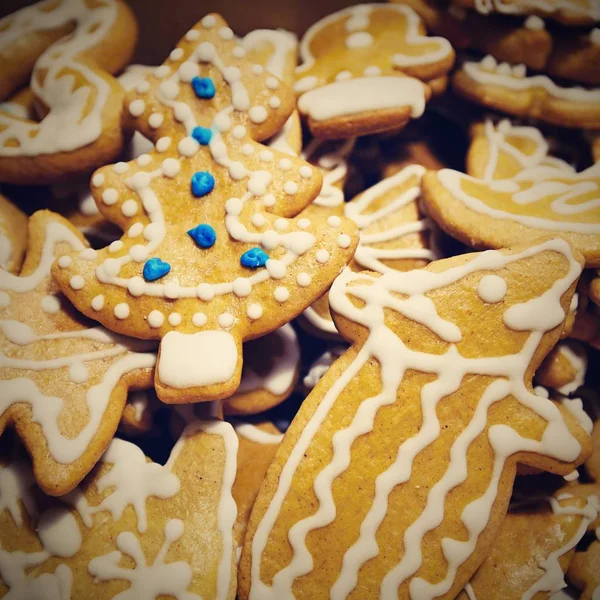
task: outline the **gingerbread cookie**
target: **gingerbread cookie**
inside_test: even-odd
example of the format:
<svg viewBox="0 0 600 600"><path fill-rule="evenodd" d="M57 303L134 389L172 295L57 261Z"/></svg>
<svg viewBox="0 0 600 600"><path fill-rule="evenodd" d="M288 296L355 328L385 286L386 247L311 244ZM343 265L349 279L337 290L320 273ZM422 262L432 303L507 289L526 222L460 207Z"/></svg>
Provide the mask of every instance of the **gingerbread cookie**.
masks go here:
<svg viewBox="0 0 600 600"><path fill-rule="evenodd" d="M558 339L584 259L563 240L555 238L511 250L459 256L435 262L420 270L379 274L343 272L330 289L330 302L338 330L354 344L326 373L300 408L274 457L253 508L239 569L239 597L277 598L326 596L336 599L382 597L454 598L470 579L490 549L506 511L518 462L560 474L569 474L590 454L590 437L567 412L530 392L533 372Z"/></svg>
<svg viewBox="0 0 600 600"><path fill-rule="evenodd" d="M571 495L568 487L547 498L547 503L533 502L516 505L506 516L500 527L490 552L465 589L457 596L457 600L516 600L547 597L565 586L564 575L573 557L576 545L585 534L588 527L597 517L600 506L600 499L593 495L586 498Z"/></svg>
<svg viewBox="0 0 600 600"><path fill-rule="evenodd" d="M546 358L536 373L536 380L540 385L554 389L564 396L568 396L584 384L588 363L587 353L583 344L572 340L564 340L559 342Z"/></svg>
<svg viewBox="0 0 600 600"><path fill-rule="evenodd" d="M299 94L298 109L306 119L313 135L323 138L343 138L382 131L403 126L412 118L420 117L432 91L441 92L445 88L446 76L454 61L454 51L446 39L426 36L422 20L410 7L402 5L363 4L344 9L328 16L314 24L303 37L300 46L301 66L297 68L295 90Z"/></svg>
<svg viewBox="0 0 600 600"><path fill-rule="evenodd" d="M600 129L600 89L589 90L578 87L563 87L555 83L545 75L528 76L524 64L512 65L505 63L498 63L494 57L488 55L478 62L466 60L460 69L454 73L452 82L455 91L473 102L518 116L534 118L565 127Z"/></svg>
<svg viewBox="0 0 600 600"><path fill-rule="evenodd" d="M86 260L91 260L96 252L87 246L81 235L63 218L48 211L38 211L29 220L29 241L27 254L19 277L0 269L0 398L0 431L11 424L23 440L33 460L36 482L49 495L62 495L72 490L90 470L107 447L118 426L129 387L150 387L156 357L153 344L124 338L86 320L70 306L50 277L50 267L55 257L76 249ZM71 258L59 259L59 268L66 268ZM77 288L79 279L72 281Z"/></svg>
<svg viewBox="0 0 600 600"><path fill-rule="evenodd" d="M554 233L566 237L585 257L587 267L600 266L600 162L595 165L579 173L556 167L537 166L521 171L509 180L491 180L477 179L456 171L448 169L427 173L423 179L423 198L426 211L446 232L473 247L504 247L528 240L532 241L547 233Z"/></svg>
<svg viewBox="0 0 600 600"><path fill-rule="evenodd" d="M300 363L300 348L295 331L289 323L260 339L249 342L244 349L244 366L240 385L234 395L223 401L224 415L247 415L260 413L280 404L292 393L299 375Z"/></svg>
<svg viewBox="0 0 600 600"><path fill-rule="evenodd" d="M83 313L115 330L138 338L162 339L155 378L156 393L168 404L229 398L239 386L242 363L241 342L266 334L288 322L325 291L351 257L358 240L355 226L345 219L337 226L321 227L305 218L290 219L317 195L321 180L317 171L301 160L266 148L253 140L267 138L283 125L293 108L293 97L285 85L259 65L250 65L225 22L218 15L208 15L182 39L165 64L157 69L149 84L128 98L128 112L136 127L156 142L156 148L143 159L101 168L92 178L93 194L102 213L126 232L122 239L98 252L95 259L87 261L73 255L70 267L53 271L62 290ZM71 286L73 277L82 279L83 287Z"/></svg>
<svg viewBox="0 0 600 600"><path fill-rule="evenodd" d="M28 219L26 215L6 198L0 194L0 268L12 273L16 273L20 270L24 257L27 246L28 226Z"/></svg>
<svg viewBox="0 0 600 600"><path fill-rule="evenodd" d="M154 424L154 417L160 405L158 398L153 390L141 390L129 393L126 404L123 410L119 430L129 435L138 435L148 433L152 428Z"/></svg>
<svg viewBox="0 0 600 600"><path fill-rule="evenodd" d="M240 551L242 546L249 517L258 491L271 460L283 437L275 425L268 421L253 423L234 421L233 426L238 438L237 471L236 478L232 490L233 497L237 506L237 516L234 528L234 535Z"/></svg>
<svg viewBox="0 0 600 600"><path fill-rule="evenodd" d="M48 599L85 598L110 599L171 597L180 600L212 599L233 600L235 596L235 543L233 536L235 505L231 492L235 474L237 438L229 423L216 422L196 422L189 426L173 449L165 466L148 460L137 446L119 439L114 439L93 473L69 495L57 500L46 497L30 488L31 476L28 465L14 460L0 467L0 487L4 510L0 515L0 595L12 598L43 598Z"/></svg>
<svg viewBox="0 0 600 600"><path fill-rule="evenodd" d="M40 2L16 12L0 20L0 100L4 100L31 78L31 88L36 100L44 107L44 117L38 122L0 110L0 181L27 184L53 183L77 174L87 173L117 157L123 145L123 132L121 122L123 89L109 73L116 73L128 63L137 39L137 25L132 12L123 0L107 0L95 4L82 0L60 0L54 3Z"/></svg>

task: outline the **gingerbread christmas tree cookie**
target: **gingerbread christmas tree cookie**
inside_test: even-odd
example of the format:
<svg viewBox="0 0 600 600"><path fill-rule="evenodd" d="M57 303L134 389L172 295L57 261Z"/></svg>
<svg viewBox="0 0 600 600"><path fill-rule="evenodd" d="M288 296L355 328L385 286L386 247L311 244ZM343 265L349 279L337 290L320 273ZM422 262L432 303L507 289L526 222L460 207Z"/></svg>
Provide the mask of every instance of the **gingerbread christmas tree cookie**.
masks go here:
<svg viewBox="0 0 600 600"><path fill-rule="evenodd" d="M68 268L55 267L54 274L62 290L82 312L118 332L141 338L162 339L155 379L156 390L162 401L174 403L227 398L239 385L242 363L241 342L266 334L289 321L324 292L351 257L359 237L353 224L344 219L335 227L320 227L303 217L293 219L317 194L322 180L317 171L302 160L262 146L254 140L268 138L283 125L293 109L293 97L288 87L261 66L247 63L244 50L220 16L210 14L187 33L162 66L128 98L127 111L135 127L155 142L155 150L128 163L119 163L99 170L92 178L93 194L102 213L126 231L122 239L99 251L93 261L74 256Z"/></svg>

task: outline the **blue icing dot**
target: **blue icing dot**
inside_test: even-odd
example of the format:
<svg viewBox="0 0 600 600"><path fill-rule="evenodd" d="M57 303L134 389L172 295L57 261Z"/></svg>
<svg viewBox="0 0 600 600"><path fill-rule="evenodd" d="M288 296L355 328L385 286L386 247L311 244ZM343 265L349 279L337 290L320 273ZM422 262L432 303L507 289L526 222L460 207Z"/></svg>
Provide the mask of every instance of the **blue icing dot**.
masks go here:
<svg viewBox="0 0 600 600"><path fill-rule="evenodd" d="M269 258L269 257L260 247L255 247L243 253L240 259L241 265L248 268L253 268L253 269L264 266Z"/></svg>
<svg viewBox="0 0 600 600"><path fill-rule="evenodd" d="M209 248L213 246L216 240L216 233L213 227L207 224L200 224L187 232L196 243L196 244L202 248Z"/></svg>
<svg viewBox="0 0 600 600"><path fill-rule="evenodd" d="M201 126L197 126L192 130L191 135L199 144L204 145L208 145L210 141L212 136L212 131L209 129Z"/></svg>
<svg viewBox="0 0 600 600"><path fill-rule="evenodd" d="M143 272L143 276L146 281L154 281L159 279L169 273L171 269L171 267L169 263L163 261L159 258L154 257L147 260L144 265Z"/></svg>
<svg viewBox="0 0 600 600"><path fill-rule="evenodd" d="M201 197L207 195L214 189L215 181L213 176L209 172L203 171L198 171L192 177L191 182L192 192L195 197Z"/></svg>
<svg viewBox="0 0 600 600"><path fill-rule="evenodd" d="M199 98L206 99L212 99L215 95L215 87L214 83L211 78L195 76L191 82L193 89L195 93Z"/></svg>

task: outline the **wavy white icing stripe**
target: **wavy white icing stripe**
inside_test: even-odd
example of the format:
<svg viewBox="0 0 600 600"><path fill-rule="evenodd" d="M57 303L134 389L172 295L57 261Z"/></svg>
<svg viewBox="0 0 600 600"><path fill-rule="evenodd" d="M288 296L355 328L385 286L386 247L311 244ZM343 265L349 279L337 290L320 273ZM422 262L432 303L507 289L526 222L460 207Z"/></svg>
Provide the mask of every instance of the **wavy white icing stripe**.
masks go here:
<svg viewBox="0 0 600 600"><path fill-rule="evenodd" d="M393 488L410 478L414 457L437 438L440 432L435 406L444 397L458 389L464 376L469 373L502 377L487 387L470 422L451 447L448 470L430 491L424 511L404 533L404 558L387 573L381 585L380 597L386 600L397 597L398 586L417 572L422 560L420 547L426 533L436 528L444 518L444 501L448 492L467 478L466 454L471 443L487 427L487 409L510 394L523 406L548 422L541 441L521 437L506 424L489 427L488 438L495 455L490 484L485 493L464 509L461 519L468 532L467 541L444 540L443 550L447 563L447 577L435 584L414 577L410 584L411 596L426 600L442 595L451 587L457 570L475 549L479 536L487 524L506 459L518 451L536 452L566 461L574 460L580 452L580 445L570 433L557 408L546 400L529 393L523 382L525 371L544 334L560 324L566 315L559 301L582 271L565 240L553 239L515 254L506 256L494 251L482 253L467 263L439 273L418 270L406 273L389 272L376 279L345 270L330 289L330 303L335 311L369 330L369 336L352 362L326 393L301 433L280 474L277 489L257 529L252 542L252 555L250 600L293 600L292 586L295 579L311 572L314 564L305 542L309 532L328 525L335 519L336 509L331 487L334 480L350 466L350 447L358 437L371 431L376 413L381 407L395 402L398 387L408 369L437 374L438 378L422 389L423 424L418 434L401 445L395 462L377 478L375 498L361 526L359 540L346 551L342 570L330 593L332 600L345 599L355 587L360 566L380 552L374 536L386 513L389 495ZM514 262L546 251L555 251L569 261L568 273L537 298L510 307L504 314L504 322L511 330L531 332L520 352L514 355L484 358L464 358L452 345L444 355L427 354L411 350L385 325L384 310L390 308L422 324L448 343L460 342L462 334L456 325L440 318L425 293L453 284L469 274L482 270L498 270ZM260 578L261 558L284 501L291 487L295 471L316 433L340 394L372 356L381 364L382 389L379 394L363 401L348 427L337 432L332 441L334 452L332 460L315 478L314 491L320 506L314 514L298 522L289 530L288 538L294 553L291 562L275 575L269 587ZM366 303L363 309L358 308L347 296L355 297ZM409 295L403 301L391 293Z"/></svg>
<svg viewBox="0 0 600 600"><path fill-rule="evenodd" d="M276 434L262 430L251 423L235 421L233 425L235 432L241 437L258 444L266 444L268 445L279 444L283 438L283 434Z"/></svg>

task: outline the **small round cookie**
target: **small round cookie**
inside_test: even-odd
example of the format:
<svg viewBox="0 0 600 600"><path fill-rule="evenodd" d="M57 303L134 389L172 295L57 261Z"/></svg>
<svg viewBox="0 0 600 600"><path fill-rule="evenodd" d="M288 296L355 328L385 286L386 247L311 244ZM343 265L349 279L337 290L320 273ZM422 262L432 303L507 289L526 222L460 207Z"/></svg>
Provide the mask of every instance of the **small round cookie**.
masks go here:
<svg viewBox="0 0 600 600"><path fill-rule="evenodd" d="M524 64L511 65L505 62L499 64L494 57L488 55L479 61L465 61L453 75L452 82L455 91L473 102L517 116L534 118L564 127L600 129L600 89L587 90L580 87L563 87L555 83L545 75L528 76Z"/></svg>
<svg viewBox="0 0 600 600"><path fill-rule="evenodd" d="M293 391L299 375L300 365L300 348L296 334L290 323L259 339L248 342L244 348L244 364L240 386L234 395L223 401L223 410L225 415L251 415L266 411L286 400Z"/></svg>
<svg viewBox="0 0 600 600"><path fill-rule="evenodd" d="M454 50L445 38L427 37L421 18L408 6L392 4L363 4L344 9L328 16L314 24L303 37L300 46L301 66L297 68L295 90L299 96L298 107L314 136L324 138L343 138L384 131L388 129L401 127L411 119L420 117L432 91L441 92L445 88L446 76L454 61ZM431 82L431 88L422 82Z"/></svg>
<svg viewBox="0 0 600 600"><path fill-rule="evenodd" d="M109 73L116 73L128 63L137 39L137 25L131 9L121 0L107 0L101 3L90 3L85 0L60 0L54 3L38 2L0 20L0 100L6 100L31 77L31 89L36 102L43 107L43 118L38 122L13 113L0 110L0 181L21 184L44 184L57 182L76 175L86 173L114 159L122 149L124 138L121 117L124 90Z"/></svg>
<svg viewBox="0 0 600 600"><path fill-rule="evenodd" d="M98 600L170 597L179 600L196 600L201 597L228 600L235 599L236 578L235 574L236 544L233 532L236 511L231 489L236 475L237 436L230 424L217 421L197 421L186 428L164 465L150 461L135 444L114 438L93 473L68 495L57 499L46 497L33 490L30 465L23 459L3 459L0 468L0 541L2 560L0 564L0 594L8 598L41 599L94 598Z"/></svg>
<svg viewBox="0 0 600 600"><path fill-rule="evenodd" d="M0 194L0 268L12 273L18 273L23 262L28 240L28 219L26 215L6 198Z"/></svg>

